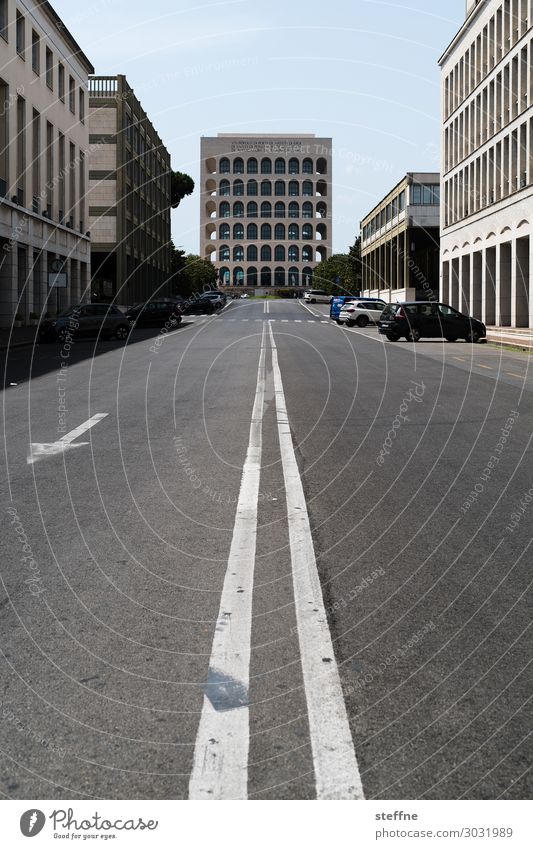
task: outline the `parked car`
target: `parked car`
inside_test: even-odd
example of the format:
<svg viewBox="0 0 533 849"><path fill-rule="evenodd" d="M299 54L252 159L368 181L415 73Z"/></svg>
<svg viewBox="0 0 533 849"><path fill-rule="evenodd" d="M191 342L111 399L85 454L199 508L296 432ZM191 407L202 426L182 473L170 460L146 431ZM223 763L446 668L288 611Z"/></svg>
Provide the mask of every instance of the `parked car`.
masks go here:
<svg viewBox="0 0 533 849"><path fill-rule="evenodd" d="M130 325L126 316L119 308L114 305L105 303L84 303L69 307L63 311L54 319L46 319L41 322L38 332L40 341L55 341L65 342L74 337L89 337L100 336L104 338L114 337L120 340L126 340L130 331Z"/></svg>
<svg viewBox="0 0 533 849"><path fill-rule="evenodd" d="M468 342L475 343L486 336L486 326L479 320L461 313L449 305L425 301L426 302L407 302L388 305L384 310L379 321L379 332L385 335L390 342L397 342L402 336L412 342L418 342L422 337L429 338L444 338L450 342L454 342L458 339L464 339Z"/></svg>
<svg viewBox="0 0 533 849"><path fill-rule="evenodd" d="M224 305L226 301L226 296L218 292L212 291L208 291L210 292L205 292L200 295L201 298L205 298L211 301L216 309L221 309Z"/></svg>
<svg viewBox="0 0 533 849"><path fill-rule="evenodd" d="M182 316L181 312L183 301L175 299L163 298L133 305L126 312L126 316L130 322L136 326L162 326L167 325L171 327L178 327L182 320Z"/></svg>
<svg viewBox="0 0 533 849"><path fill-rule="evenodd" d="M304 292L303 296L303 300L309 303L330 303L332 299L332 296L328 294L323 290L316 289Z"/></svg>
<svg viewBox="0 0 533 849"><path fill-rule="evenodd" d="M340 311L345 304L346 303L357 299L357 295L344 295L340 296L333 296L330 303L330 318L334 319L334 320L338 319Z"/></svg>
<svg viewBox="0 0 533 849"><path fill-rule="evenodd" d="M191 298L184 302L182 309L182 314L213 314L215 311L215 306L210 298L196 297L195 298Z"/></svg>
<svg viewBox="0 0 533 849"><path fill-rule="evenodd" d="M376 300L355 299L344 304L341 309L337 320L337 324L341 325L345 324L349 327L356 325L362 328L366 327L370 323L377 323L379 320L384 309L387 305L384 301Z"/></svg>
<svg viewBox="0 0 533 849"><path fill-rule="evenodd" d="M240 299L248 299L249 296L248 293L244 293L240 295Z"/></svg>

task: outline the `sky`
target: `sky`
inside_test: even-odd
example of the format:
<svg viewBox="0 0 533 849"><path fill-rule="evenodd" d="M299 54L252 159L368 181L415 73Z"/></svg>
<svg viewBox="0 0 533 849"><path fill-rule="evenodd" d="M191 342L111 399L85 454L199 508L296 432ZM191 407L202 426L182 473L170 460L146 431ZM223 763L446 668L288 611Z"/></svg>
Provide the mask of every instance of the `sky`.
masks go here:
<svg viewBox="0 0 533 849"><path fill-rule="evenodd" d="M465 19L465 0L387 0L229 0L214 2L186 0L75 0L51 0L55 8L100 75L124 73L171 155L173 169L191 174L198 188L172 215L172 237L176 245L194 254L199 252L199 213L200 137L224 133L310 133L333 138L333 184L332 215L334 252L345 252L359 233L359 222L408 171L438 171L440 158L440 76L437 61Z"/></svg>

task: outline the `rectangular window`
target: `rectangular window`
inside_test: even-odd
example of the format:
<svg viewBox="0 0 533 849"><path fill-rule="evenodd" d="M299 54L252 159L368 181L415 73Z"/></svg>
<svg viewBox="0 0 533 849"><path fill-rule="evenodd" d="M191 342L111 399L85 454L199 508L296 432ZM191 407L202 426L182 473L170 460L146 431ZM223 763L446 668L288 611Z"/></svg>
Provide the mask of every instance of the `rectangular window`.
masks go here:
<svg viewBox="0 0 533 849"><path fill-rule="evenodd" d="M76 158L75 145L70 142L69 149L69 223L72 228L74 228L74 224L76 208Z"/></svg>
<svg viewBox="0 0 533 849"><path fill-rule="evenodd" d="M39 35L36 31L32 30L32 68L35 73L38 74L40 73L40 39Z"/></svg>
<svg viewBox="0 0 533 849"><path fill-rule="evenodd" d="M405 191L402 191L399 196L399 212L401 212L405 210Z"/></svg>
<svg viewBox="0 0 533 849"><path fill-rule="evenodd" d="M79 92L79 118L82 123L84 123L85 115L85 95L84 91L80 87Z"/></svg>
<svg viewBox="0 0 533 849"><path fill-rule="evenodd" d="M8 142L7 109L3 107L0 111L0 197L4 197L7 195L8 181ZM4 81L0 80L0 103L4 104L8 103L9 91L8 86Z"/></svg>
<svg viewBox="0 0 533 849"><path fill-rule="evenodd" d="M65 70L63 65L60 62L58 65L58 95L60 100L64 102L65 96Z"/></svg>
<svg viewBox="0 0 533 849"><path fill-rule="evenodd" d="M17 101L17 131L16 154L16 181L17 203L23 207L25 203L25 183L26 161L26 103L23 97L18 96Z"/></svg>
<svg viewBox="0 0 533 849"><path fill-rule="evenodd" d="M414 185L411 187L412 203L414 205L421 205L422 199L422 187L419 185Z"/></svg>
<svg viewBox="0 0 533 849"><path fill-rule="evenodd" d="M46 84L49 89L53 90L53 53L47 46L45 56L45 62Z"/></svg>
<svg viewBox="0 0 533 849"><path fill-rule="evenodd" d="M54 182L53 181L54 155L54 151L53 146L54 142L53 135L53 127L51 123L47 122L46 129L46 177L47 205L46 209L47 215L50 219L53 218Z"/></svg>
<svg viewBox="0 0 533 849"><path fill-rule="evenodd" d="M24 59L25 47L25 19L17 10L16 19L16 50L19 56Z"/></svg>
<svg viewBox="0 0 533 849"><path fill-rule="evenodd" d="M75 81L73 77L69 75L69 108L72 113L75 113Z"/></svg>
<svg viewBox="0 0 533 849"><path fill-rule="evenodd" d="M8 41L8 27L7 29L8 21L8 0L0 0L0 36L6 41Z"/></svg>
<svg viewBox="0 0 533 849"><path fill-rule="evenodd" d="M59 175L58 187L59 219L60 223L64 223L65 207L65 137L60 131L58 134L58 161Z"/></svg>
<svg viewBox="0 0 533 849"><path fill-rule="evenodd" d="M40 147L40 114L34 108L32 119L32 208L35 213L40 213Z"/></svg>
<svg viewBox="0 0 533 849"><path fill-rule="evenodd" d="M422 188L422 201L423 205L432 205L432 195L431 186L425 185Z"/></svg>
<svg viewBox="0 0 533 849"><path fill-rule="evenodd" d="M85 154L80 150L79 167L79 229L82 234L85 228L85 217L84 213L85 207Z"/></svg>

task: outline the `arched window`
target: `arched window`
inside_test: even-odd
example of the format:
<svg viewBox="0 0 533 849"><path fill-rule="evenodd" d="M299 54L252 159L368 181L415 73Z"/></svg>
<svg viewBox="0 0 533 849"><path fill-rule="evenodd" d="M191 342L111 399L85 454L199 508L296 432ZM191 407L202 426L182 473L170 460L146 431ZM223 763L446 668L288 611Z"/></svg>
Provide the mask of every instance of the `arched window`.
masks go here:
<svg viewBox="0 0 533 849"><path fill-rule="evenodd" d="M289 203L288 213L288 217L291 218L298 218L299 216L299 203L294 201Z"/></svg>
<svg viewBox="0 0 533 849"><path fill-rule="evenodd" d="M294 267L290 267L288 274L288 282L289 286L299 286L299 273L298 268Z"/></svg>
<svg viewBox="0 0 533 849"><path fill-rule="evenodd" d="M236 286L244 286L244 270L240 267L235 267L233 273L233 284Z"/></svg>
<svg viewBox="0 0 533 849"><path fill-rule="evenodd" d="M312 286L313 280L313 270L309 267L305 267L302 272L302 285L308 288Z"/></svg>
<svg viewBox="0 0 533 849"><path fill-rule="evenodd" d="M229 239L230 237L230 225L226 223L220 225L219 232L219 239L224 240Z"/></svg>
<svg viewBox="0 0 533 849"><path fill-rule="evenodd" d="M307 158L303 160L302 167L302 172L305 174L312 174L314 173L313 168L313 164L312 159L308 158Z"/></svg>
<svg viewBox="0 0 533 849"><path fill-rule="evenodd" d="M298 181L292 179L289 183L289 196L290 196L294 197L299 195L299 186Z"/></svg>
<svg viewBox="0 0 533 849"><path fill-rule="evenodd" d="M318 219L319 218L326 218L327 214L327 206L324 202L320 201L317 205L316 210Z"/></svg>
<svg viewBox="0 0 533 849"><path fill-rule="evenodd" d="M250 240L257 240L258 236L258 228L256 224L252 223L247 225L247 239Z"/></svg>
<svg viewBox="0 0 533 849"><path fill-rule="evenodd" d="M272 186L271 181L267 180L263 180L261 183L261 196L271 196L272 194Z"/></svg>
<svg viewBox="0 0 533 849"><path fill-rule="evenodd" d="M229 246L225 245L224 245L220 247L219 252L219 261L224 261L229 262L231 257L230 256L230 250Z"/></svg>
<svg viewBox="0 0 533 849"><path fill-rule="evenodd" d="M233 192L234 196L243 196L244 194L244 184L242 180L238 179L234 181L233 188Z"/></svg>
<svg viewBox="0 0 533 849"><path fill-rule="evenodd" d="M254 201L250 201L247 205L247 217L250 218L256 218L258 215L258 207L256 202Z"/></svg>
<svg viewBox="0 0 533 849"><path fill-rule="evenodd" d="M247 173L250 174L257 174L258 172L258 162L256 158L252 157L247 160Z"/></svg>
<svg viewBox="0 0 533 849"><path fill-rule="evenodd" d="M313 218L313 207L311 202L308 201L303 203L302 208L302 217L305 218Z"/></svg>
<svg viewBox="0 0 533 849"><path fill-rule="evenodd" d="M285 181L279 180L278 179L275 183L275 195L278 196L284 196L285 194Z"/></svg>
<svg viewBox="0 0 533 849"><path fill-rule="evenodd" d="M302 193L304 196L308 196L312 197L313 195L313 185L312 181L308 180L305 180L302 185Z"/></svg>
<svg viewBox="0 0 533 849"><path fill-rule="evenodd" d="M258 275L257 268L253 267L249 267L247 273L247 286L257 286L258 280Z"/></svg>
<svg viewBox="0 0 533 849"><path fill-rule="evenodd" d="M230 217L230 204L226 201L225 201L221 203L219 208L220 212L220 217L224 218L226 217Z"/></svg>
<svg viewBox="0 0 533 849"><path fill-rule="evenodd" d="M317 172L324 175L327 174L327 160L322 157L317 160Z"/></svg>
<svg viewBox="0 0 533 849"><path fill-rule="evenodd" d="M230 173L230 162L228 158L225 157L220 160L220 165L219 169L221 174L225 174Z"/></svg>
<svg viewBox="0 0 533 849"><path fill-rule="evenodd" d="M285 249L283 245L277 245L275 248L274 257L275 261L280 262L284 262L285 260Z"/></svg>
<svg viewBox="0 0 533 849"><path fill-rule="evenodd" d="M220 268L219 276L221 281L224 286L228 286L230 283L230 273L229 268L225 267Z"/></svg>
<svg viewBox="0 0 533 849"><path fill-rule="evenodd" d="M298 246L294 245L291 245L288 250L288 261L291 262L298 262L299 260L299 250Z"/></svg>
<svg viewBox="0 0 533 849"><path fill-rule="evenodd" d="M267 267L261 268L261 286L271 286L271 269Z"/></svg>
<svg viewBox="0 0 533 849"><path fill-rule="evenodd" d="M269 224L262 224L261 227L261 239L264 240L270 240L272 235L271 229L271 225Z"/></svg>
<svg viewBox="0 0 533 849"><path fill-rule="evenodd" d="M271 260L271 247L268 245L263 245L261 248L260 257L261 255L261 261L266 262L272 261Z"/></svg>
<svg viewBox="0 0 533 849"><path fill-rule="evenodd" d="M243 262L245 256L244 252L244 248L241 246L235 246L233 249L233 261L236 262Z"/></svg>
<svg viewBox="0 0 533 849"><path fill-rule="evenodd" d="M238 223L234 225L233 230L233 239L236 240L243 240L244 238L244 225L240 223Z"/></svg>
<svg viewBox="0 0 533 849"><path fill-rule="evenodd" d="M256 245L249 245L247 248L246 258L248 262L253 262L257 261L258 257L258 251Z"/></svg>
<svg viewBox="0 0 533 849"><path fill-rule="evenodd" d="M244 163L242 158L238 157L234 160L233 165L233 173L236 174L244 174Z"/></svg>
<svg viewBox="0 0 533 849"><path fill-rule="evenodd" d="M289 161L289 174L292 175L299 174L299 163L298 159L292 157Z"/></svg>
<svg viewBox="0 0 533 849"><path fill-rule="evenodd" d="M274 282L275 286L285 286L285 270L281 267L276 267L274 277Z"/></svg>
<svg viewBox="0 0 533 849"><path fill-rule="evenodd" d="M263 158L261 161L261 174L271 174L272 172L272 164L270 159L268 158Z"/></svg>
<svg viewBox="0 0 533 849"><path fill-rule="evenodd" d="M258 194L258 184L256 180L252 179L248 181L247 186L247 194L250 196L257 196Z"/></svg>
<svg viewBox="0 0 533 849"><path fill-rule="evenodd" d="M270 218L272 215L272 210L271 203L266 201L261 204L261 217L264 218Z"/></svg>
<svg viewBox="0 0 533 849"><path fill-rule="evenodd" d="M304 224L302 227L302 239L312 239L313 237L313 229L312 225L308 224Z"/></svg>
<svg viewBox="0 0 533 849"><path fill-rule="evenodd" d="M298 240L299 238L299 228L298 224L289 224L288 233L288 239L291 240Z"/></svg>
<svg viewBox="0 0 533 849"><path fill-rule="evenodd" d="M234 203L233 208L233 217L243 217L244 215L244 204L240 201Z"/></svg>
<svg viewBox="0 0 533 849"><path fill-rule="evenodd" d="M285 160L282 158L277 158L275 161L275 174L285 174L286 168L285 164Z"/></svg>
<svg viewBox="0 0 533 849"><path fill-rule="evenodd" d="M229 196L230 194L230 184L228 180L225 179L220 182L219 192L220 196Z"/></svg>
<svg viewBox="0 0 533 849"><path fill-rule="evenodd" d="M306 245L302 249L302 262L308 262L313 261L313 250L311 246Z"/></svg>
<svg viewBox="0 0 533 849"><path fill-rule="evenodd" d="M275 217L278 218L284 218L285 216L285 203L278 201L275 205Z"/></svg>
<svg viewBox="0 0 533 849"><path fill-rule="evenodd" d="M279 223L275 225L274 234L274 238L279 241L284 241L285 239L285 225Z"/></svg>

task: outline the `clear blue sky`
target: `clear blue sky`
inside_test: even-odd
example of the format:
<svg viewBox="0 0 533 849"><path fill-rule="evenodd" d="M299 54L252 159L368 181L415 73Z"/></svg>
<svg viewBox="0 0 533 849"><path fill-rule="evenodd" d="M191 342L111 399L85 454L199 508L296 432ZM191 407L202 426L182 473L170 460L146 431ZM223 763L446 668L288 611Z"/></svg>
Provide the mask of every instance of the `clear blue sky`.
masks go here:
<svg viewBox="0 0 533 849"><path fill-rule="evenodd" d="M172 155L173 168L189 173L199 185L199 143L201 135L215 135L219 132L310 132L333 137L333 235L335 252L345 251L359 229L359 221L407 171L439 171L439 75L437 60L465 18L465 0L440 2L419 0L235 0L212 2L185 0L96 0L84 4L68 0L51 1L94 65L98 74L124 73ZM189 252L199 252L199 192L195 191L173 215L173 240Z"/></svg>

